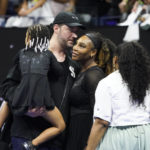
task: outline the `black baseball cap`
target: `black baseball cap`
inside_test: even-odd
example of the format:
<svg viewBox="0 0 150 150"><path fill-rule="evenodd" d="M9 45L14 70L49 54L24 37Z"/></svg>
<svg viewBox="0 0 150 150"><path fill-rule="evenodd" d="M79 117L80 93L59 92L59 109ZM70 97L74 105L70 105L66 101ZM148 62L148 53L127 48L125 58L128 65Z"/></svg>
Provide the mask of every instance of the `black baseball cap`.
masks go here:
<svg viewBox="0 0 150 150"><path fill-rule="evenodd" d="M53 26L55 24L64 24L70 27L79 27L84 29L86 27L84 27L82 23L81 25L79 18L74 14L70 12L60 12L55 18L53 22Z"/></svg>

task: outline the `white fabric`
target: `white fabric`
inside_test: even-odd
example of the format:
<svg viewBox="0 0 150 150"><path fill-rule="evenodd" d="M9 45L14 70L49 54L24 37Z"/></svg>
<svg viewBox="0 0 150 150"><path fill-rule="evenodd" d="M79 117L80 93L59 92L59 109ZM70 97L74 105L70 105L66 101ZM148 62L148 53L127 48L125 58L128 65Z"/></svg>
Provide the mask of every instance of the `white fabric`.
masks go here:
<svg viewBox="0 0 150 150"><path fill-rule="evenodd" d="M128 26L127 30L123 39L123 41L128 42L134 41L138 41L140 38L139 25L138 23L134 23L136 24L132 24Z"/></svg>
<svg viewBox="0 0 150 150"><path fill-rule="evenodd" d="M99 82L99 83L96 90L95 96L96 100L94 110L94 117L97 117L107 121L110 122L110 126L118 126L137 125L150 123L150 91L148 92L147 90L147 96L146 94L144 102L145 108L142 104L139 108L137 105L133 105L131 101L129 100L130 94L126 84L122 79L121 75L120 75L119 71L115 71L115 72L111 74Z"/></svg>
<svg viewBox="0 0 150 150"><path fill-rule="evenodd" d="M137 21L136 21L138 17L141 13L143 9L143 5L139 5L136 12L131 12L128 17L126 21L123 22L118 24L118 26L128 26L127 30L123 39L123 41L127 42L134 41L138 41L140 39L139 30L139 23L141 22Z"/></svg>
<svg viewBox="0 0 150 150"><path fill-rule="evenodd" d="M118 24L118 26L128 26L134 24L134 22L135 22L137 18L140 14L142 11L143 10L142 5L139 5L136 12L131 12L128 17L126 21L123 22Z"/></svg>
<svg viewBox="0 0 150 150"><path fill-rule="evenodd" d="M53 14L54 17L59 13L63 11L64 11L68 10L66 9L69 8L70 4L69 6L69 3L60 3L53 0L50 1L51 10Z"/></svg>
<svg viewBox="0 0 150 150"><path fill-rule="evenodd" d="M148 30L150 27L150 13L149 15L148 13L141 16L146 19L145 20L145 21L140 24L140 27L143 29Z"/></svg>

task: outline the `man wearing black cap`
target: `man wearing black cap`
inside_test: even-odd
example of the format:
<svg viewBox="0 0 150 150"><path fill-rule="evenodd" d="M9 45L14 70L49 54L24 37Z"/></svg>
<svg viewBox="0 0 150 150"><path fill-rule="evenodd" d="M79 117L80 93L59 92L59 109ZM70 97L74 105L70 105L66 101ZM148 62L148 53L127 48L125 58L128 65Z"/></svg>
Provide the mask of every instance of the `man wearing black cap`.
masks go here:
<svg viewBox="0 0 150 150"><path fill-rule="evenodd" d="M77 38L77 32L79 29L80 28L84 29L84 26L80 23L79 19L75 14L68 12L62 12L58 14L55 18L53 22L50 26L52 27L54 32L53 33L52 37L50 41L50 47L53 47L53 43L52 45L51 41L56 40L57 40L56 43L59 44L63 44L59 42L61 41L59 40L63 40L64 44L60 46L64 46L60 48L65 49L67 48L65 47L72 47L73 45L74 39ZM59 32L59 36L57 33ZM58 37L56 36L58 35ZM51 48L50 49L51 51Z"/></svg>
<svg viewBox="0 0 150 150"><path fill-rule="evenodd" d="M78 68L68 55L68 51L67 53L68 48L72 48L74 43L75 38L77 38L77 32L79 28L83 28L83 26L80 22L77 16L72 13L66 12L60 12L55 18L51 26L53 30L53 33L50 40L50 44L49 48L55 56L57 60L62 66L64 70L63 74L57 80L53 75L49 77L51 85L52 96L55 101L56 106L58 107L62 114L67 125L68 122L69 108L69 106L68 95L74 80L78 71ZM62 150L64 145L65 139L65 132L52 140L49 141L51 147L55 147L60 150Z"/></svg>
<svg viewBox="0 0 150 150"><path fill-rule="evenodd" d="M58 107L62 114L67 125L68 121L69 109L68 95L74 80L75 80L76 74L79 70L78 66L71 59L68 55L67 49L68 47L72 48L74 41L75 38L77 38L77 32L79 28L83 28L82 24L80 24L80 22L77 16L71 13L67 12L63 12L58 14L54 20L54 21L51 26L53 30L53 33L50 40L50 44L49 48L55 56L57 60L61 65L63 69L62 75L58 77L53 77L55 76L51 73L49 77L51 92L52 90L52 96L57 107ZM33 149L33 145L32 145L31 141L29 146L27 142L26 141L31 140L41 133L43 131L51 125L39 115L44 112L39 111L33 112L36 111L32 108L28 114L31 117L25 116L20 117L16 116L14 117L12 127L12 132L13 130L12 136L15 137L12 142L16 144L16 146L23 145L25 150L35 150L36 148ZM63 148L65 140L65 133L63 133L43 144L39 145L37 149L40 150L63 150ZM8 75L10 79L6 79L7 84L15 86L15 79L20 79L20 75L18 72L14 72L13 71Z"/></svg>
<svg viewBox="0 0 150 150"><path fill-rule="evenodd" d="M68 118L69 104L68 99L68 95L74 80L78 71L78 69L76 65L67 54L68 47L72 49L74 42L75 38L77 38L77 32L79 28L83 28L83 26L80 22L77 16L72 13L66 12L60 12L55 18L51 26L52 26L53 32L52 36L50 40L50 44L49 48L53 53L57 59L58 61L62 66L64 70L64 72L62 76L56 81L56 78L52 76L50 77L50 81L52 89L52 97L54 98L56 106L59 108L63 116L66 123L67 125ZM64 143L65 135L63 134L51 141L54 142L50 145L54 145L62 147Z"/></svg>
<svg viewBox="0 0 150 150"><path fill-rule="evenodd" d="M69 12L62 12L58 14L55 18L53 22L53 24L63 24L67 25L71 27L79 27L84 28L84 27L80 22L79 18L74 14Z"/></svg>

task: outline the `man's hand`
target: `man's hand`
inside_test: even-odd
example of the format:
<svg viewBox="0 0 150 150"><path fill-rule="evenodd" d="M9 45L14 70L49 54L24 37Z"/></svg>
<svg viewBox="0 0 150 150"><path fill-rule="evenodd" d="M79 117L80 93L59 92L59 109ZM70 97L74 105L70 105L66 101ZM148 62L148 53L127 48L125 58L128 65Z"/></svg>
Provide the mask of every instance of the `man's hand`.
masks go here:
<svg viewBox="0 0 150 150"><path fill-rule="evenodd" d="M43 115L45 114L46 110L46 108L44 107L36 107L34 108L29 108L27 113L26 114L27 116L35 118L34 117L44 116Z"/></svg>

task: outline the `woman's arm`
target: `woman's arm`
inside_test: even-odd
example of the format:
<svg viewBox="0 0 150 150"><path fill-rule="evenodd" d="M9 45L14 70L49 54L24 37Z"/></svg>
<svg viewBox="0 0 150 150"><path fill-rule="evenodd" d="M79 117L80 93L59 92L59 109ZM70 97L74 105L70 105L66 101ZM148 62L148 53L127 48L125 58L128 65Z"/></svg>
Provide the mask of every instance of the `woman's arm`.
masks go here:
<svg viewBox="0 0 150 150"><path fill-rule="evenodd" d="M66 11L73 12L75 9L76 0L69 0L68 3L69 1L69 6L66 10Z"/></svg>
<svg viewBox="0 0 150 150"><path fill-rule="evenodd" d="M101 119L100 118L96 118L91 130L91 132L88 140L87 147L86 146L85 150L95 150L98 144L104 135L108 127L109 122L108 124L108 122Z"/></svg>
<svg viewBox="0 0 150 150"><path fill-rule="evenodd" d="M83 81L82 88L86 91L84 92L88 93L90 101L90 105L92 109L93 110L95 102L95 91L98 84L100 80L104 78L105 76L105 75L101 69L101 71L97 70L89 70L86 74L84 79Z"/></svg>
<svg viewBox="0 0 150 150"><path fill-rule="evenodd" d="M0 0L0 15L5 15L7 10L8 4L8 0Z"/></svg>
<svg viewBox="0 0 150 150"><path fill-rule="evenodd" d="M40 0L38 1L37 1L35 5L31 8L26 8L26 10L24 6L19 12L18 15L23 16L25 16L29 14L36 9L42 6L46 1L47 0Z"/></svg>
<svg viewBox="0 0 150 150"><path fill-rule="evenodd" d="M4 100L0 108L0 127L1 129L3 125L7 118L9 114L9 107L7 102L5 101Z"/></svg>
<svg viewBox="0 0 150 150"><path fill-rule="evenodd" d="M20 4L18 12L18 15L21 15L21 12L27 10L28 7L27 0L25 0Z"/></svg>
<svg viewBox="0 0 150 150"><path fill-rule="evenodd" d="M128 0L122 0L118 5L119 8L121 13L124 13L126 9L126 6L128 2Z"/></svg>
<svg viewBox="0 0 150 150"><path fill-rule="evenodd" d="M132 10L130 11L135 12L136 12L138 7L139 3L140 2L136 1L133 6Z"/></svg>

